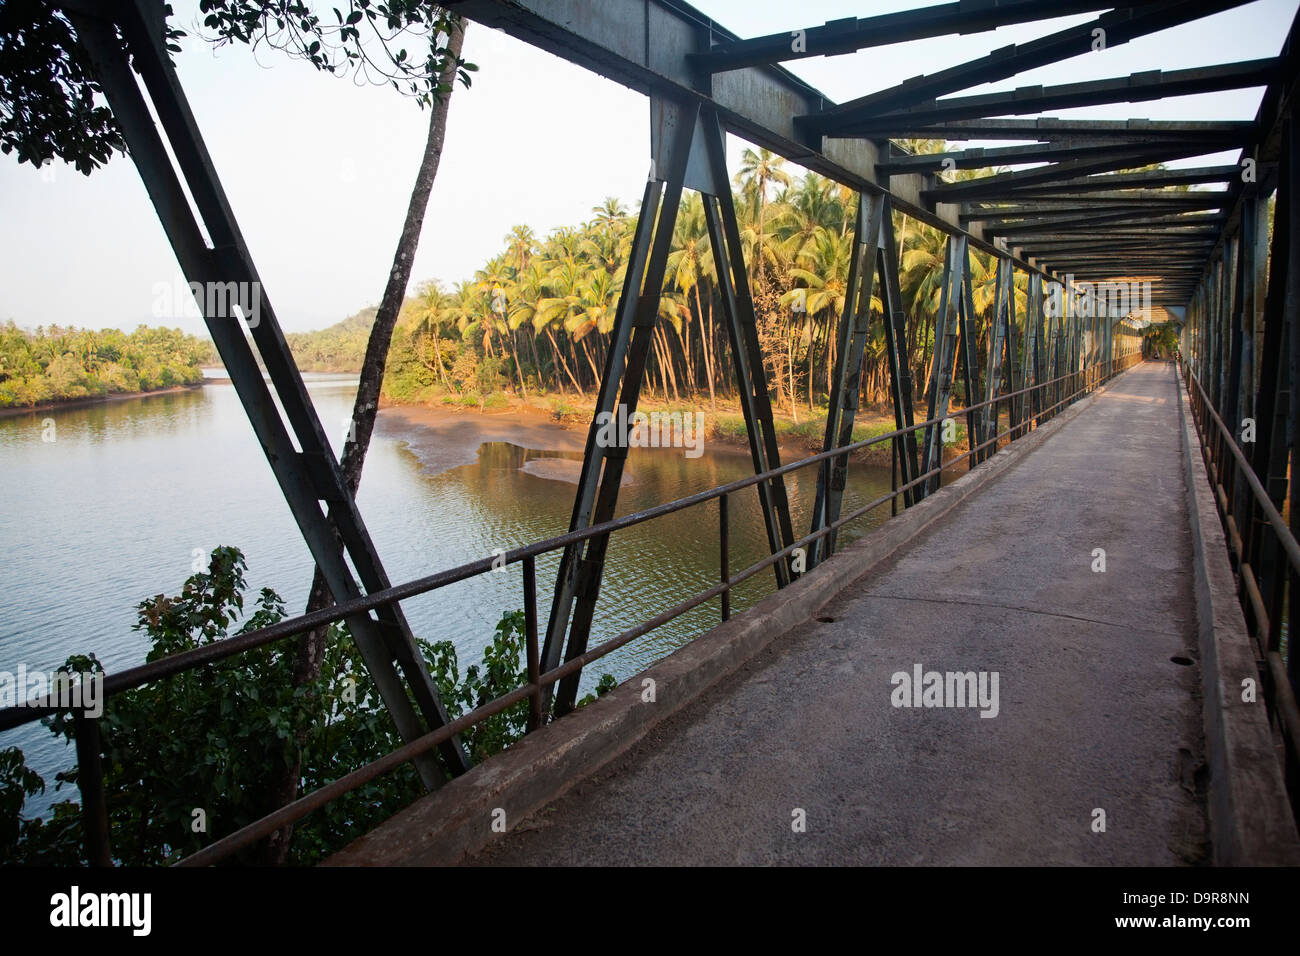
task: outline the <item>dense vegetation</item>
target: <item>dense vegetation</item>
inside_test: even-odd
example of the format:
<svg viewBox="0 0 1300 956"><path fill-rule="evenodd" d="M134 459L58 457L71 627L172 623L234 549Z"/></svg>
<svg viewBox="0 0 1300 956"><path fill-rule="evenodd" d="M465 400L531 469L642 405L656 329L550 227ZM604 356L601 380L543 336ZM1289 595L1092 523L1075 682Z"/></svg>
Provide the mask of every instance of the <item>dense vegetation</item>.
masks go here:
<svg viewBox="0 0 1300 956"><path fill-rule="evenodd" d="M113 329L99 331L51 326L30 332L20 329L11 321L0 327L0 407L31 407L41 404L107 396L116 393L146 392L175 386L197 384L203 377L199 366L212 358L212 343L172 329L141 326L129 334Z"/></svg>
<svg viewBox="0 0 1300 956"><path fill-rule="evenodd" d="M1149 328L1143 333L1142 350L1144 357L1155 359L1169 359L1174 357L1178 350L1181 327L1171 322L1166 322Z"/></svg>
<svg viewBox="0 0 1300 956"><path fill-rule="evenodd" d="M329 372L358 372L362 366L371 327L375 320L377 309L372 306L324 329L299 333L286 333L285 337L300 369L304 371Z"/></svg>
<svg viewBox="0 0 1300 956"><path fill-rule="evenodd" d="M113 854L123 864L159 865L198 850L275 809L269 784L272 767L301 766L301 792L309 792L399 747L400 741L357 650L341 624L332 626L319 678L302 687L292 681L295 644L289 639L111 697L101 721L106 762L105 784ZM137 628L150 637L150 661L275 623L285 617L283 601L272 589L262 589L246 610L245 561L238 549L223 547L213 550L208 570L191 575L178 596L158 595L139 604ZM56 803L50 818L24 817L24 798L45 790L46 782L26 765L21 749L0 750L0 864L84 864L79 810L71 800ZM523 611L505 613L480 664L461 669L452 643L420 644L452 719L526 682ZM412 766L408 763L307 817L295 827L290 862L309 864L338 849L415 799L424 791ZM526 699L461 736L471 761L479 762L523 736L527 713ZM45 720L55 734L71 741L75 732L71 719L59 717ZM73 657L64 666L72 674L100 670L93 657ZM58 774L56 788L75 783L75 768ZM244 863L258 860L256 847L239 857ZM614 680L605 674L597 693L611 689Z"/></svg>
<svg viewBox="0 0 1300 956"><path fill-rule="evenodd" d="M385 394L393 400L424 400L449 393L476 397L507 387L526 398L530 392L586 392L597 384L608 345L636 219L620 202L608 198L585 224L557 229L541 240L526 225L513 227L502 249L469 279L449 290L428 282L406 306L390 355ZM736 201L766 364L766 374L779 406L797 417L799 404L813 408L827 393L836 350L833 328L844 310L856 204L855 193L814 173L792 177L781 158L762 150L745 150L737 177ZM734 380L701 198L693 193L685 196L675 229L646 386L671 401L715 401L732 393ZM894 223L900 243L902 295L910 317L907 355L922 383L928 371L943 268L944 233L899 213ZM868 402L885 400L887 390L885 343L876 294L877 317L867 348L863 394ZM990 257L978 251L971 256L976 310L986 317L994 296ZM928 151L944 144L930 141L911 146Z"/></svg>

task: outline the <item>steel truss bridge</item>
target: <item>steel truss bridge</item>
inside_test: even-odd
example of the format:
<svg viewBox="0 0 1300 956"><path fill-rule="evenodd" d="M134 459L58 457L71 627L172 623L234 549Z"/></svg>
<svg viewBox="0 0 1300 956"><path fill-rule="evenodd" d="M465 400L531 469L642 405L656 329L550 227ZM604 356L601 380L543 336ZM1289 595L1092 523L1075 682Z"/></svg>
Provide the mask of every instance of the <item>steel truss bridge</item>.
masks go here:
<svg viewBox="0 0 1300 956"><path fill-rule="evenodd" d="M652 161L586 447L568 534L506 552L525 580L529 683L451 722L403 614L401 601L490 570L492 556L399 585L390 581L304 386L232 209L161 38L162 5L156 0L63 0L181 267L190 283L239 282L260 292L257 325L247 328L229 303L200 302L208 328L301 533L336 602L328 609L107 677L109 695L337 621L345 622L406 745L192 855L187 864L214 863L403 763L414 762L429 790L469 769L457 733L523 700L530 701L530 731L573 709L582 667L692 607L717 599L726 619L730 588L755 574L771 573L782 588L836 551L836 531L874 507L911 508L939 488L945 420L956 382L964 386L972 468L1137 361L1142 327L1152 319L1180 324L1183 364L1273 722L1285 743L1292 798L1297 794L1297 661L1282 657L1300 568L1297 486L1290 485L1300 373L1300 248L1288 241L1300 225L1300 149L1292 111L1300 52L1293 23L1276 58L989 93L978 88L1094 50L1099 35L1108 49L1244 5L1246 0L1146 0L1112 4L1077 0L966 0L745 38L678 0L448 0L450 9L648 95ZM729 132L857 191L855 242L822 453L782 465L724 147ZM753 465L754 477L625 517L615 517L627 446L601 447L595 422L621 404L632 414L641 394L674 223L686 188L701 193ZM610 640L589 648L610 535L623 528L716 499L721 514L719 584ZM838 104L783 68L781 63L1066 16L1093 14L1085 21ZM947 250L931 380L916 384L901 348L910 321L900 296L895 210L944 231ZM1266 91L1253 121L1061 120L1052 111L1260 87ZM872 321L884 321L895 431L867 442L852 443L864 346ZM95 721L78 716L77 745L88 860L112 863ZM874 442L890 442L897 476L892 493L846 515L842 507L849 453ZM728 569L727 506L743 496L762 509L770 556L737 574ZM987 353L978 353L969 256L976 248L995 257L995 291ZM1080 297L1088 283L1149 281L1147 311L1123 314ZM816 504L808 530L793 525L783 476L800 467L817 469ZM535 558L552 550L563 553L548 618L538 617ZM911 156L890 137L1019 143ZM1135 167L1227 153L1235 162L1135 172ZM946 182L941 170L1016 167L977 179ZM51 709L0 710L0 730L36 718ZM1028 313L1016 315L1016 275L1028 276ZM1257 424L1254 443L1240 441L1247 419ZM1268 202L1277 196L1271 245Z"/></svg>

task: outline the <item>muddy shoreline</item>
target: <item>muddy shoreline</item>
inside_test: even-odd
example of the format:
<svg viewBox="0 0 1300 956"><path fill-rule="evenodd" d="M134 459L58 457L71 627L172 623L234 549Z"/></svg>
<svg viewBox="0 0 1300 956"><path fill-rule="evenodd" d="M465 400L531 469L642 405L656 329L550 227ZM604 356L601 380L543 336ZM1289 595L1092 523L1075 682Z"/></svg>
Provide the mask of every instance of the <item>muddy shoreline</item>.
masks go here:
<svg viewBox="0 0 1300 956"><path fill-rule="evenodd" d="M381 405L376 424L377 433L406 443L426 471L434 474L477 461L479 445L489 442L508 442L532 450L582 453L585 446L588 425L556 420L553 415L531 407L518 407L499 411L481 412L473 410L414 404ZM749 456L748 441L715 434L708 436L708 451L715 454ZM806 457L812 453L793 445L781 444L780 451L783 464ZM577 480L554 471L553 465L535 469L537 476L566 481Z"/></svg>
<svg viewBox="0 0 1300 956"><path fill-rule="evenodd" d="M42 403L32 406L0 408L0 418L18 417L24 415L37 415L48 411L74 409L161 395L178 393L202 388L206 382L202 382L192 385L183 385L148 391L121 393L111 393L107 395L53 402Z"/></svg>
<svg viewBox="0 0 1300 956"><path fill-rule="evenodd" d="M393 405L381 407L376 422L377 433L406 443L425 471L435 474L478 461L478 448L486 442L507 442L534 450L582 452L585 444L585 430L570 428L539 411L530 409L513 409L497 412L464 411L425 405Z"/></svg>

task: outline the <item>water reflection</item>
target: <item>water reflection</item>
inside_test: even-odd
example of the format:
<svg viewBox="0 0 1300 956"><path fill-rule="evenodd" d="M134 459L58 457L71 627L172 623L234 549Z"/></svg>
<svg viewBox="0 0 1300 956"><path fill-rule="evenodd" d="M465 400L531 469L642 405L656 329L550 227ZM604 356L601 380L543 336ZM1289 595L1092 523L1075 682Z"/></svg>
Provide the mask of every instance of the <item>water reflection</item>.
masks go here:
<svg viewBox="0 0 1300 956"><path fill-rule="evenodd" d="M237 545L249 559L248 585L278 589L292 613L303 608L312 574L311 560L231 385L209 384L203 389L0 419L0 466L7 506L0 514L0 537L6 558L0 565L0 669L55 668L73 653L96 653L111 672L143 662L148 645L133 628L136 604L153 594L178 592L195 559L218 545ZM407 580L567 531L576 484L525 472L525 464L548 459L578 460L579 454L496 442L481 445L476 463L429 475L400 436L386 431L373 437L358 504L392 581ZM612 539L591 644L642 622L718 581L718 503L710 502L618 532ZM484 574L403 604L418 637L454 641L464 662L476 660L503 612L524 607L518 565L499 573ZM692 460L679 449L633 448L627 465L635 480L621 491L618 514L627 514L752 474L747 451L714 447ZM716 599L634 642L591 669L584 691L605 671L624 679L719 621ZM731 568L736 572L766 555L766 537L753 488L731 500ZM355 392L355 377L308 376L308 389L331 440L340 444ZM0 746L23 745L38 770L49 775L72 760L42 727L30 726L0 736ZM844 505L846 512L889 489L888 469L852 467ZM796 529L807 529L816 477L813 468L787 477ZM731 607L741 611L773 589L772 573L764 571L736 589ZM545 619L559 558L556 552L538 558L539 611ZM888 516L885 506L844 535L849 541ZM42 442L42 421L54 418L58 441Z"/></svg>

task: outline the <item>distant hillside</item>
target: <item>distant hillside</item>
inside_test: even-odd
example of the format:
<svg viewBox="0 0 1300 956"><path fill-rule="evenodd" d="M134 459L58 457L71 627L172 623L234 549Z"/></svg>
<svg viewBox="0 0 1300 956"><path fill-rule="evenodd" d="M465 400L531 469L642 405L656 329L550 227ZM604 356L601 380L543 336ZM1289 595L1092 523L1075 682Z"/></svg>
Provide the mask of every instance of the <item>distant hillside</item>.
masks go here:
<svg viewBox="0 0 1300 956"><path fill-rule="evenodd" d="M377 308L369 307L325 329L302 333L286 333L286 339L301 371L333 372L360 372L370 331L377 313Z"/></svg>

